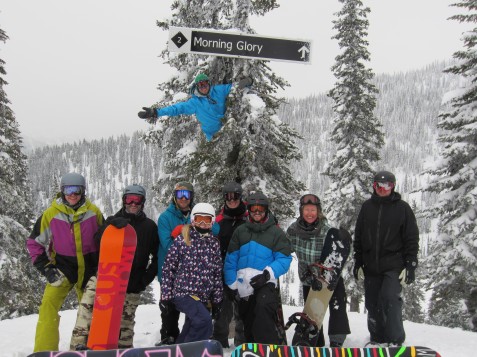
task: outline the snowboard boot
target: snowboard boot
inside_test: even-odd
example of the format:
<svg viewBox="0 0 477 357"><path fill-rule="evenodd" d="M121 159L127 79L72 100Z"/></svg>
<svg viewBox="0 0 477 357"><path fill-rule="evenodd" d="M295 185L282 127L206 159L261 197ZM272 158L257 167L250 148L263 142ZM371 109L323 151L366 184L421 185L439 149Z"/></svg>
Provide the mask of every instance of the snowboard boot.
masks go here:
<svg viewBox="0 0 477 357"><path fill-rule="evenodd" d="M176 344L175 343L175 338L172 336L168 336L170 337L166 337L155 344L155 346L170 345Z"/></svg>

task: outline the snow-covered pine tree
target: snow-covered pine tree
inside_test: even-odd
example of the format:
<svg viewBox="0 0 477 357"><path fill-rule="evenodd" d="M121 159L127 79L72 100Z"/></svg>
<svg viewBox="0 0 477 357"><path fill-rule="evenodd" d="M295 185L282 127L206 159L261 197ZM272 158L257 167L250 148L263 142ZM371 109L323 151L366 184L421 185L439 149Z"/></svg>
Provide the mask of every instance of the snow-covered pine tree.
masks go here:
<svg viewBox="0 0 477 357"><path fill-rule="evenodd" d="M441 131L438 140L440 144L441 159L430 172L435 177L425 190L439 193L437 203L427 210L428 217L435 217L439 223L437 237L431 245L428 262L430 266L430 286L433 290L429 310L430 322L449 327L459 327L477 330L477 326L469 321L470 315L465 303L472 305L470 291L477 288L477 213L477 84L477 56L476 52L477 36L477 5L475 0L464 0L452 5L463 9L464 14L452 16L450 19L473 24L474 28L464 33L462 37L465 49L455 52L453 56L458 62L444 71L462 76L462 88L446 95L451 108L440 113L438 127ZM473 311L473 320L477 323L476 311Z"/></svg>
<svg viewBox="0 0 477 357"><path fill-rule="evenodd" d="M161 55L178 73L167 82L158 86L164 97L159 101L161 106L185 99L195 76L200 73L207 73L212 83L231 83L248 76L254 79L253 89L233 90L228 99L224 126L211 142L206 142L195 118L188 116L159 119L157 128L146 134L145 141L155 143L163 149L162 175L154 187L163 203L169 200L175 182L183 179L193 182L198 200L210 202L217 208L222 204L221 189L225 182L233 180L239 181L246 191L261 190L271 198L273 211L281 217L288 217L294 214L293 202L303 188L303 184L295 180L289 168L290 161L302 157L294 143L299 136L297 132L279 120L276 113L281 100L273 96L277 90L288 85L285 80L275 75L268 66L266 61L227 58L223 57L169 53L166 49ZM253 1L226 1L222 0L204 1L195 0L187 2L175 1L172 6L173 14L171 19L157 24L166 31L171 25L184 27L239 30L243 33L254 33L247 23L250 14L263 15L277 6L275 0Z"/></svg>
<svg viewBox="0 0 477 357"><path fill-rule="evenodd" d="M4 66L5 62L0 58L0 287L0 319L9 318L34 313L41 299L41 295L38 291L39 275L31 265L25 246L25 242L32 217L30 193L30 188L27 182L27 173L26 156L21 152L22 141L16 120L5 91L6 81L4 77L6 73ZM0 28L0 41L4 43L8 38L5 32Z"/></svg>
<svg viewBox="0 0 477 357"><path fill-rule="evenodd" d="M336 153L323 172L330 177L331 182L324 198L324 209L330 220L352 233L362 203L368 198L376 163L380 159L379 150L384 146L384 137L381 129L382 125L374 114L377 90L372 81L374 74L365 64L370 58L366 37L368 25L367 15L371 10L363 5L362 0L340 0L343 5L342 9L335 15L339 18L333 21L337 34L332 37L337 40L342 51L337 57L332 69L337 81L328 94L334 101L333 108L335 114L331 139L336 145ZM362 294L358 291L357 284L349 273L353 265L351 261L343 273L351 298L351 311L357 311Z"/></svg>

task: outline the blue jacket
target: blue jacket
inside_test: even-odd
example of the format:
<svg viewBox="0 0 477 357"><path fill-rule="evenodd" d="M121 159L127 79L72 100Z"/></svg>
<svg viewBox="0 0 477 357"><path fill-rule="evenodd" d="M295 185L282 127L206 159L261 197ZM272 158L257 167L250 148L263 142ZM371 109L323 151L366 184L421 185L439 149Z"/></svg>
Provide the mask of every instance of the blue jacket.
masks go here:
<svg viewBox="0 0 477 357"><path fill-rule="evenodd" d="M158 271L157 276L160 283L162 280L162 269L167 253L173 242L173 239L171 235L172 231L179 225L188 224L190 223L190 213L186 216L180 211L173 202L172 202L164 212L159 216L158 221L159 246L158 253ZM215 222L212 228L212 232L214 235L218 235L220 228L218 224Z"/></svg>
<svg viewBox="0 0 477 357"><path fill-rule="evenodd" d="M226 109L226 99L232 88L232 84L223 84L219 85L212 85L208 96L200 95L197 90L187 101L177 103L163 108L157 109L157 116L167 116L190 115L195 114L208 141L212 140L212 137L221 129L222 125L221 119L224 117Z"/></svg>
<svg viewBox="0 0 477 357"><path fill-rule="evenodd" d="M240 297L245 297L253 294L253 289L249 283L251 278L267 269L270 274L270 281L275 283L277 279L288 271L292 260L291 251L291 245L283 230L275 224L275 219L271 215L265 223L253 223L248 221L237 228L234 232L229 245L224 265L224 270L225 282L232 290L238 290Z"/></svg>

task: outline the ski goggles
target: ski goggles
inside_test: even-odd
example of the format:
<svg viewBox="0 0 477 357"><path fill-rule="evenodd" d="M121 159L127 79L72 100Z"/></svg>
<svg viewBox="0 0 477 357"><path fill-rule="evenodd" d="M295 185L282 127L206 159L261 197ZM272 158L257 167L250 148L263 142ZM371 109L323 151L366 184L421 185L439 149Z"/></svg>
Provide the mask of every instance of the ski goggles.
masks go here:
<svg viewBox="0 0 477 357"><path fill-rule="evenodd" d="M177 199L181 199L183 198L187 200L190 200L192 196L192 192L188 190L176 190L175 192L175 196Z"/></svg>
<svg viewBox="0 0 477 357"><path fill-rule="evenodd" d="M226 201L230 201L239 200L241 198L241 194L236 192L229 192L224 194L224 197Z"/></svg>
<svg viewBox="0 0 477 357"><path fill-rule="evenodd" d="M316 195L312 194L308 194L303 196L300 198L300 205L312 204L315 205L320 205L320 200Z"/></svg>
<svg viewBox="0 0 477 357"><path fill-rule="evenodd" d="M67 185L69 186L63 186L62 191L62 192L65 196L76 195L81 195L84 193L84 189L83 186L71 185Z"/></svg>
<svg viewBox="0 0 477 357"><path fill-rule="evenodd" d="M127 205L133 205L133 204L137 206L143 204L143 196L139 195L138 195L128 194L130 195L126 195L123 200L123 203Z"/></svg>
<svg viewBox="0 0 477 357"><path fill-rule="evenodd" d="M375 182L373 183L373 187L376 191L376 189L382 189L387 191L392 189L394 187L394 183L390 182Z"/></svg>
<svg viewBox="0 0 477 357"><path fill-rule="evenodd" d="M205 88L209 86L209 84L210 86L209 81L205 80L203 81L199 81L197 84L198 88Z"/></svg>
<svg viewBox="0 0 477 357"><path fill-rule="evenodd" d="M212 222L212 216L195 214L197 215L194 216L194 223L198 225L210 225Z"/></svg>
<svg viewBox="0 0 477 357"><path fill-rule="evenodd" d="M250 207L249 210L252 213L259 213L261 214L266 212L267 208L267 207L260 205L254 205Z"/></svg>

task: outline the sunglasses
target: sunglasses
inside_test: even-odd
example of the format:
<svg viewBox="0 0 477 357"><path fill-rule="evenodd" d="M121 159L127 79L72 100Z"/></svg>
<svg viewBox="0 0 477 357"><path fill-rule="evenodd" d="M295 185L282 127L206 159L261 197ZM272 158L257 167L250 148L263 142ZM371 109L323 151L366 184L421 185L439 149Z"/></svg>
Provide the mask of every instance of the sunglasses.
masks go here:
<svg viewBox="0 0 477 357"><path fill-rule="evenodd" d="M177 199L181 199L183 198L187 200L190 200L192 196L192 192L188 190L176 190L175 192L175 196Z"/></svg>
<svg viewBox="0 0 477 357"><path fill-rule="evenodd" d="M320 200L316 195L312 194L308 194L303 196L300 198L300 205L301 205L309 204L320 205Z"/></svg>
<svg viewBox="0 0 477 357"><path fill-rule="evenodd" d="M254 205L249 208L249 211L252 213L265 213L267 208L264 206L258 205Z"/></svg>
<svg viewBox="0 0 477 357"><path fill-rule="evenodd" d="M130 194L131 195L126 195L124 199L123 198L123 203L127 205L134 205L138 206L143 204L143 196L138 195L134 195Z"/></svg>
<svg viewBox="0 0 477 357"><path fill-rule="evenodd" d="M241 198L241 194L239 193L234 192L231 192L224 194L224 197L226 201L240 200L239 199Z"/></svg>
<svg viewBox="0 0 477 357"><path fill-rule="evenodd" d="M390 190L394 187L394 183L390 182L374 182L373 186L375 190L376 189L378 188L383 189L387 191Z"/></svg>
<svg viewBox="0 0 477 357"><path fill-rule="evenodd" d="M212 217L210 216L196 214L195 216L194 214L194 223L198 225L210 225L212 222Z"/></svg>
<svg viewBox="0 0 477 357"><path fill-rule="evenodd" d="M65 196L76 195L81 195L84 193L83 188L83 186L79 186L73 185L75 186L64 186L62 190L62 191Z"/></svg>
<svg viewBox="0 0 477 357"><path fill-rule="evenodd" d="M201 81L197 83L198 88L205 88L209 86L209 82L205 80L203 81Z"/></svg>

